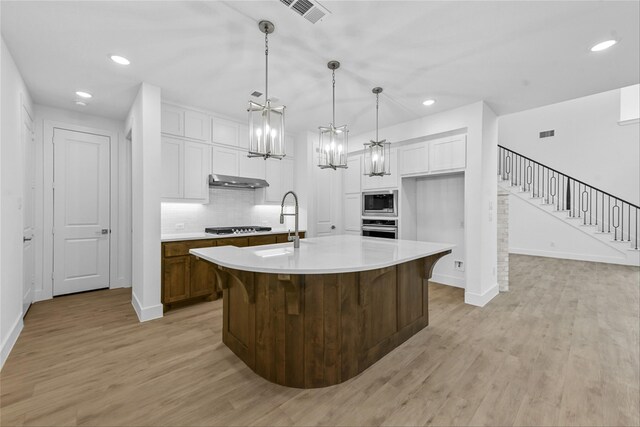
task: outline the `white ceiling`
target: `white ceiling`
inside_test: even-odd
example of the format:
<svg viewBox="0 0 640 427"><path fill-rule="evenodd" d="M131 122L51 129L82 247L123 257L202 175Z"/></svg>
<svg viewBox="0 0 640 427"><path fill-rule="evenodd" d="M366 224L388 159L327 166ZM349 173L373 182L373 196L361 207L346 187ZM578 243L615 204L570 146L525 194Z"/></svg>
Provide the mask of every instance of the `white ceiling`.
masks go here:
<svg viewBox="0 0 640 427"><path fill-rule="evenodd" d="M270 93L287 106L287 124L290 131L313 130L331 120L331 75L325 64L333 58L343 63L337 74L337 125L348 124L353 135L374 128L375 120L373 86L383 86L379 125L386 126L484 99L500 115L639 83L640 3L636 1L478 2L376 1L322 1L332 14L314 25L277 1L189 2L85 1L20 2L1 1L1 32L36 102L68 109L81 109L73 104L75 90L87 90L95 95L83 112L123 120L142 80L161 87L164 99L224 114L245 121L246 105L252 90L264 91L264 38L257 28L257 21L267 18L276 23L276 31L270 38ZM589 51L591 45L611 37L621 40L614 48L596 54ZM115 65L106 58L109 52L124 55L133 62L128 68ZM422 100L433 97L438 101L433 107L423 107Z"/></svg>

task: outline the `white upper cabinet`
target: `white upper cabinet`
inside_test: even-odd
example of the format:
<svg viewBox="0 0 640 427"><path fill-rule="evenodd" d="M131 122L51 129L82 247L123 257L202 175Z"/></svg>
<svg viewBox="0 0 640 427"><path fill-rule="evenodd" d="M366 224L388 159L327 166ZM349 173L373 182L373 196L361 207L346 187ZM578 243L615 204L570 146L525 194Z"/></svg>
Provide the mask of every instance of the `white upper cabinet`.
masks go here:
<svg viewBox="0 0 640 427"><path fill-rule="evenodd" d="M162 137L161 147L162 175L162 185L161 198L173 198L177 199L183 197L184 193L183 179L184 157L184 146L183 141L166 137Z"/></svg>
<svg viewBox="0 0 640 427"><path fill-rule="evenodd" d="M240 152L236 149L214 145L212 148L212 162L211 173L213 174L237 176L239 175L239 156Z"/></svg>
<svg viewBox="0 0 640 427"><path fill-rule="evenodd" d="M239 147L245 150L248 150L249 146L249 129L248 125L244 124L239 124L238 131L238 147Z"/></svg>
<svg viewBox="0 0 640 427"><path fill-rule="evenodd" d="M265 179L265 171L267 162L262 158L256 157L248 157L246 152L242 151L239 154L239 176L244 177L254 178Z"/></svg>
<svg viewBox="0 0 640 427"><path fill-rule="evenodd" d="M210 168L211 148L209 145L187 141L184 145L184 162L185 166L184 171L184 199L188 200L209 202L209 192L208 179Z"/></svg>
<svg viewBox="0 0 640 427"><path fill-rule="evenodd" d="M184 114L184 135L185 137L208 142L211 141L211 117L206 114L187 110Z"/></svg>
<svg viewBox="0 0 640 427"><path fill-rule="evenodd" d="M362 190L364 191L380 189L397 188L398 186L398 175L397 148L391 148L390 153L390 174L382 176L362 176Z"/></svg>
<svg viewBox="0 0 640 427"><path fill-rule="evenodd" d="M185 114L185 110L182 108L166 104L162 104L161 109L161 132L167 134L178 136L184 136Z"/></svg>
<svg viewBox="0 0 640 427"><path fill-rule="evenodd" d="M285 137L285 149L286 157L293 158L295 155L295 139L292 135L288 134Z"/></svg>
<svg viewBox="0 0 640 427"><path fill-rule="evenodd" d="M404 146L400 148L400 162L399 167L401 176L419 176L450 171L460 170L466 168L466 135L458 135L454 136L416 143Z"/></svg>
<svg viewBox="0 0 640 427"><path fill-rule="evenodd" d="M363 178L362 161L363 155L355 155L348 157L347 166L344 175L344 194L361 193L361 181Z"/></svg>
<svg viewBox="0 0 640 427"><path fill-rule="evenodd" d="M464 169L466 165L466 136L462 135L449 138L431 141L429 147L429 171L434 172L451 170Z"/></svg>
<svg viewBox="0 0 640 427"><path fill-rule="evenodd" d="M271 159L263 160L265 167L265 174L264 178L268 182L269 186L262 189L256 190L256 204L279 204L285 192L290 190L294 190L294 161L286 158L281 160Z"/></svg>
<svg viewBox="0 0 640 427"><path fill-rule="evenodd" d="M161 145L162 167L162 186L161 197L163 201L178 201L204 203L208 203L209 199L208 190L208 178L210 167L210 145L163 136Z"/></svg>
<svg viewBox="0 0 640 427"><path fill-rule="evenodd" d="M212 139L214 143L222 144L237 147L239 144L239 132L240 124L229 120L214 117L212 123Z"/></svg>
<svg viewBox="0 0 640 427"><path fill-rule="evenodd" d="M429 150L428 142L422 142L404 146L400 148L400 171L401 176L416 175L428 173L428 156Z"/></svg>

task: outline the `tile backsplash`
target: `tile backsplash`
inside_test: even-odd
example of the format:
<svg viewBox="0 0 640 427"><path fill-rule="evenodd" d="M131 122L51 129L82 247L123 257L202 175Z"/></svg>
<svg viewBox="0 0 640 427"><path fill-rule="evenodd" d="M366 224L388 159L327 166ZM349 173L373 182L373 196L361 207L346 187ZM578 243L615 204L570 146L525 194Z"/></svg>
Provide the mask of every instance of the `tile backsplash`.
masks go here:
<svg viewBox="0 0 640 427"><path fill-rule="evenodd" d="M210 188L210 203L205 205L184 203L161 203L161 233L166 234L196 232L202 232L207 226L225 226L246 225L269 226L275 229L282 229L293 228L293 217L286 217L284 225L279 224L280 205L255 205L255 190L227 189Z"/></svg>

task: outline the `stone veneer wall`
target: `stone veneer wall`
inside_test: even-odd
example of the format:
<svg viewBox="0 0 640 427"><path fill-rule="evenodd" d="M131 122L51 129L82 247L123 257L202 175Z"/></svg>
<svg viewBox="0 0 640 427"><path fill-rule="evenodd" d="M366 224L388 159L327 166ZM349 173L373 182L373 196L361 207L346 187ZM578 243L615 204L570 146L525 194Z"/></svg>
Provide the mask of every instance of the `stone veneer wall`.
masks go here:
<svg viewBox="0 0 640 427"><path fill-rule="evenodd" d="M497 201L497 236L498 240L497 245L497 278L500 292L505 292L509 290L509 192L499 187Z"/></svg>

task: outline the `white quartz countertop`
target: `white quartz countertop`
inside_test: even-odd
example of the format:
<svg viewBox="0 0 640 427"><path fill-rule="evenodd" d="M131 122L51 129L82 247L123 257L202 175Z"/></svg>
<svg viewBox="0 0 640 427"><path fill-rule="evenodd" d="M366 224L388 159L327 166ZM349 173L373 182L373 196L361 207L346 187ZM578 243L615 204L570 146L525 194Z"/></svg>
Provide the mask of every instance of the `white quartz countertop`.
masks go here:
<svg viewBox="0 0 640 427"><path fill-rule="evenodd" d="M244 233L238 234L214 234L202 232L181 233L167 234L161 234L161 242L182 241L194 240L215 239L223 238L242 237L258 236L262 235L279 234L287 233L288 229L273 229L273 230L265 232ZM305 230L300 230L301 232Z"/></svg>
<svg viewBox="0 0 640 427"><path fill-rule="evenodd" d="M371 270L399 264L449 250L455 247L454 244L385 239L348 235L301 239L299 249L294 250L292 243L287 243L240 248L231 246L191 249L190 253L200 258L228 268L246 271L282 274L321 274L342 273Z"/></svg>

